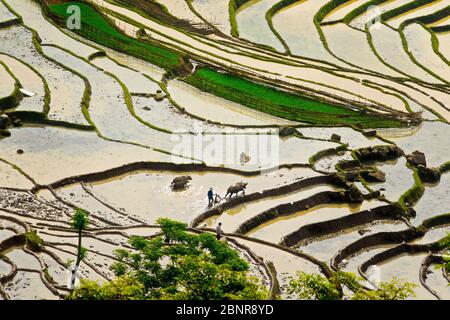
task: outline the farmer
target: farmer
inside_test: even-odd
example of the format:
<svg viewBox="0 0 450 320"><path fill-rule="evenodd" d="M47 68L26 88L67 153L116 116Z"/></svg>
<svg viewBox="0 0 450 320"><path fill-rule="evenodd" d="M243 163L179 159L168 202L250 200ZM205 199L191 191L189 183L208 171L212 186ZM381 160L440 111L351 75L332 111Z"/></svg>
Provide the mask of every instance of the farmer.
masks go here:
<svg viewBox="0 0 450 320"><path fill-rule="evenodd" d="M208 203L210 206L213 202L214 204L214 195L213 188L211 187L208 192L207 194L208 198Z"/></svg>
<svg viewBox="0 0 450 320"><path fill-rule="evenodd" d="M216 228L216 236L217 240L220 240L223 232L222 233L222 228L221 230L222 223L219 223L217 227Z"/></svg>

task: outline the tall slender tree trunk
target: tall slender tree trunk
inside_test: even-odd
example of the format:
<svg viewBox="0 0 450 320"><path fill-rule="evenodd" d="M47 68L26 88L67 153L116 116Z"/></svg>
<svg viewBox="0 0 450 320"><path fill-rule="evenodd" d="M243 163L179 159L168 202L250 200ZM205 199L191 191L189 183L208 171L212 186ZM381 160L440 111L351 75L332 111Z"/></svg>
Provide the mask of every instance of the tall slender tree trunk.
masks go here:
<svg viewBox="0 0 450 320"><path fill-rule="evenodd" d="M82 230L80 229L78 233L78 246L77 259L74 267L72 271L71 285L73 289L74 287L76 278L76 274L78 270L80 262L81 262L81 253L82 235Z"/></svg>

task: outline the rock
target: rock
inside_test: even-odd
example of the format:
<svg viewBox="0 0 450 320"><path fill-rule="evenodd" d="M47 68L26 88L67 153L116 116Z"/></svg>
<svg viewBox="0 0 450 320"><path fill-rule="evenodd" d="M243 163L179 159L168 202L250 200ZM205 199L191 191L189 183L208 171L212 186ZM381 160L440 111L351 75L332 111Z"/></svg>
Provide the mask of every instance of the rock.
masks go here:
<svg viewBox="0 0 450 320"><path fill-rule="evenodd" d="M4 129L0 129L0 136L6 137L10 137L11 136L11 132L8 130Z"/></svg>
<svg viewBox="0 0 450 320"><path fill-rule="evenodd" d="M418 165L418 173L420 178L423 182L432 183L437 182L439 181L441 177L441 173L439 169L437 168L428 168L422 165Z"/></svg>
<svg viewBox="0 0 450 320"><path fill-rule="evenodd" d="M17 152L17 154L22 154L25 152L21 149L18 149Z"/></svg>
<svg viewBox="0 0 450 320"><path fill-rule="evenodd" d="M9 117L5 116L6 115L1 115L0 118L0 129L2 130L7 129L11 122Z"/></svg>
<svg viewBox="0 0 450 320"><path fill-rule="evenodd" d="M337 141L340 142L341 140L341 136L337 134L335 134L333 133L331 137L332 142L333 141Z"/></svg>
<svg viewBox="0 0 450 320"><path fill-rule="evenodd" d="M147 106L146 106L142 108L144 109L143 110L149 111L152 109Z"/></svg>
<svg viewBox="0 0 450 320"><path fill-rule="evenodd" d="M337 165L338 168L345 171L351 171L358 170L361 166L361 165L360 161L356 160L341 160Z"/></svg>
<svg viewBox="0 0 450 320"><path fill-rule="evenodd" d="M345 180L354 182L358 177L358 171L348 171L346 172L345 173Z"/></svg>
<svg viewBox="0 0 450 320"><path fill-rule="evenodd" d="M162 101L165 97L164 91L163 93L161 90L158 90L154 98L155 100L159 102Z"/></svg>
<svg viewBox="0 0 450 320"><path fill-rule="evenodd" d="M171 184L171 188L174 190L184 190L188 187L188 183L192 180L192 177L190 176L182 176L174 178Z"/></svg>
<svg viewBox="0 0 450 320"><path fill-rule="evenodd" d="M241 164L243 164L248 163L251 159L252 158L245 153L243 151L240 156L240 160Z"/></svg>
<svg viewBox="0 0 450 320"><path fill-rule="evenodd" d="M378 198L382 196L381 192L381 188L380 190L377 190L370 193L370 197L373 198Z"/></svg>
<svg viewBox="0 0 450 320"><path fill-rule="evenodd" d="M18 127L22 126L22 122L21 120L17 118L18 119L14 119L13 121L13 125L16 127Z"/></svg>
<svg viewBox="0 0 450 320"><path fill-rule="evenodd" d="M361 236L371 231L370 229L362 229L358 231L358 232Z"/></svg>
<svg viewBox="0 0 450 320"><path fill-rule="evenodd" d="M355 150L355 154L357 158L361 161L384 161L396 159L404 155L404 152L398 147L394 145L380 145L382 146L377 146L359 149Z"/></svg>
<svg viewBox="0 0 450 320"><path fill-rule="evenodd" d="M407 162L412 165L417 167L417 166L421 165L426 167L427 166L425 154L419 151L414 151L414 152L406 156Z"/></svg>
<svg viewBox="0 0 450 320"><path fill-rule="evenodd" d="M302 135L297 129L292 127L288 127L284 126L279 129L279 136L282 137L286 137L294 135Z"/></svg>
<svg viewBox="0 0 450 320"><path fill-rule="evenodd" d="M347 197L349 202L359 202L359 203L364 201L363 195L359 189L354 185L353 185L346 191L346 195Z"/></svg>
<svg viewBox="0 0 450 320"><path fill-rule="evenodd" d="M377 131L375 130L369 130L367 131L363 131L363 133L362 134L367 137L375 137L377 135Z"/></svg>
<svg viewBox="0 0 450 320"><path fill-rule="evenodd" d="M363 179L367 181L368 182L386 182L386 180L385 173L379 170L375 170L377 171L363 171L360 173Z"/></svg>

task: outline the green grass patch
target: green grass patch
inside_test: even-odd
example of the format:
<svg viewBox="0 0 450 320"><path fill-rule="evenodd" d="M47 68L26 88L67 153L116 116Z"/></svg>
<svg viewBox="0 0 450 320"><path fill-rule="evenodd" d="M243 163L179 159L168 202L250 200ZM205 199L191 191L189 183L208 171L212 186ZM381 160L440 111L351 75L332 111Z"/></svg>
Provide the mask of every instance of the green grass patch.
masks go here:
<svg viewBox="0 0 450 320"><path fill-rule="evenodd" d="M183 80L189 84L202 90L254 109L274 115L285 119L314 124L336 125L337 124L353 124L358 123L365 127L395 127L402 126L401 122L397 120L384 117L369 112L354 110L343 106L335 105L322 101L316 100L296 94L286 92L229 74L225 73L221 73L208 68L201 68Z"/></svg>
<svg viewBox="0 0 450 320"><path fill-rule="evenodd" d="M160 46L137 40L122 33L109 23L109 21L92 7L84 3L78 2L67 2L69 3L58 4L49 6L49 12L59 18L65 21L69 16L67 12L67 8L72 5L77 5L81 11L81 20L82 22L81 29L71 30L83 37L97 43L124 53L131 55L149 62L165 69L170 69L176 67L179 61L180 55L175 52Z"/></svg>

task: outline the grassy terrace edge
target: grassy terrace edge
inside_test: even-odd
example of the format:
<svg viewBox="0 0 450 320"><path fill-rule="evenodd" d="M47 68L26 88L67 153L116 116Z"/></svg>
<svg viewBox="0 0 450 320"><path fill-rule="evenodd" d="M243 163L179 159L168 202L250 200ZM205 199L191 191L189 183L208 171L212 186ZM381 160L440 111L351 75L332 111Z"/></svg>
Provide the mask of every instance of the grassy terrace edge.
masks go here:
<svg viewBox="0 0 450 320"><path fill-rule="evenodd" d="M372 112L354 110L344 106L331 104L326 102L283 91L245 79L243 75L225 74L215 69L207 67L197 69L195 73L182 80L199 89L236 103L282 118L311 124L328 125L340 125L357 124L365 128L388 127L401 127L406 125L404 121ZM51 5L46 10L52 19L61 24L68 16L67 7L74 4L80 7L84 18L82 28L74 31L89 40L147 61L169 71L176 69L179 65L184 55L170 48L164 47L159 44L140 41L124 34L112 25L112 23L93 7L83 2L72 1L66 3ZM223 82L226 77L231 83Z"/></svg>

